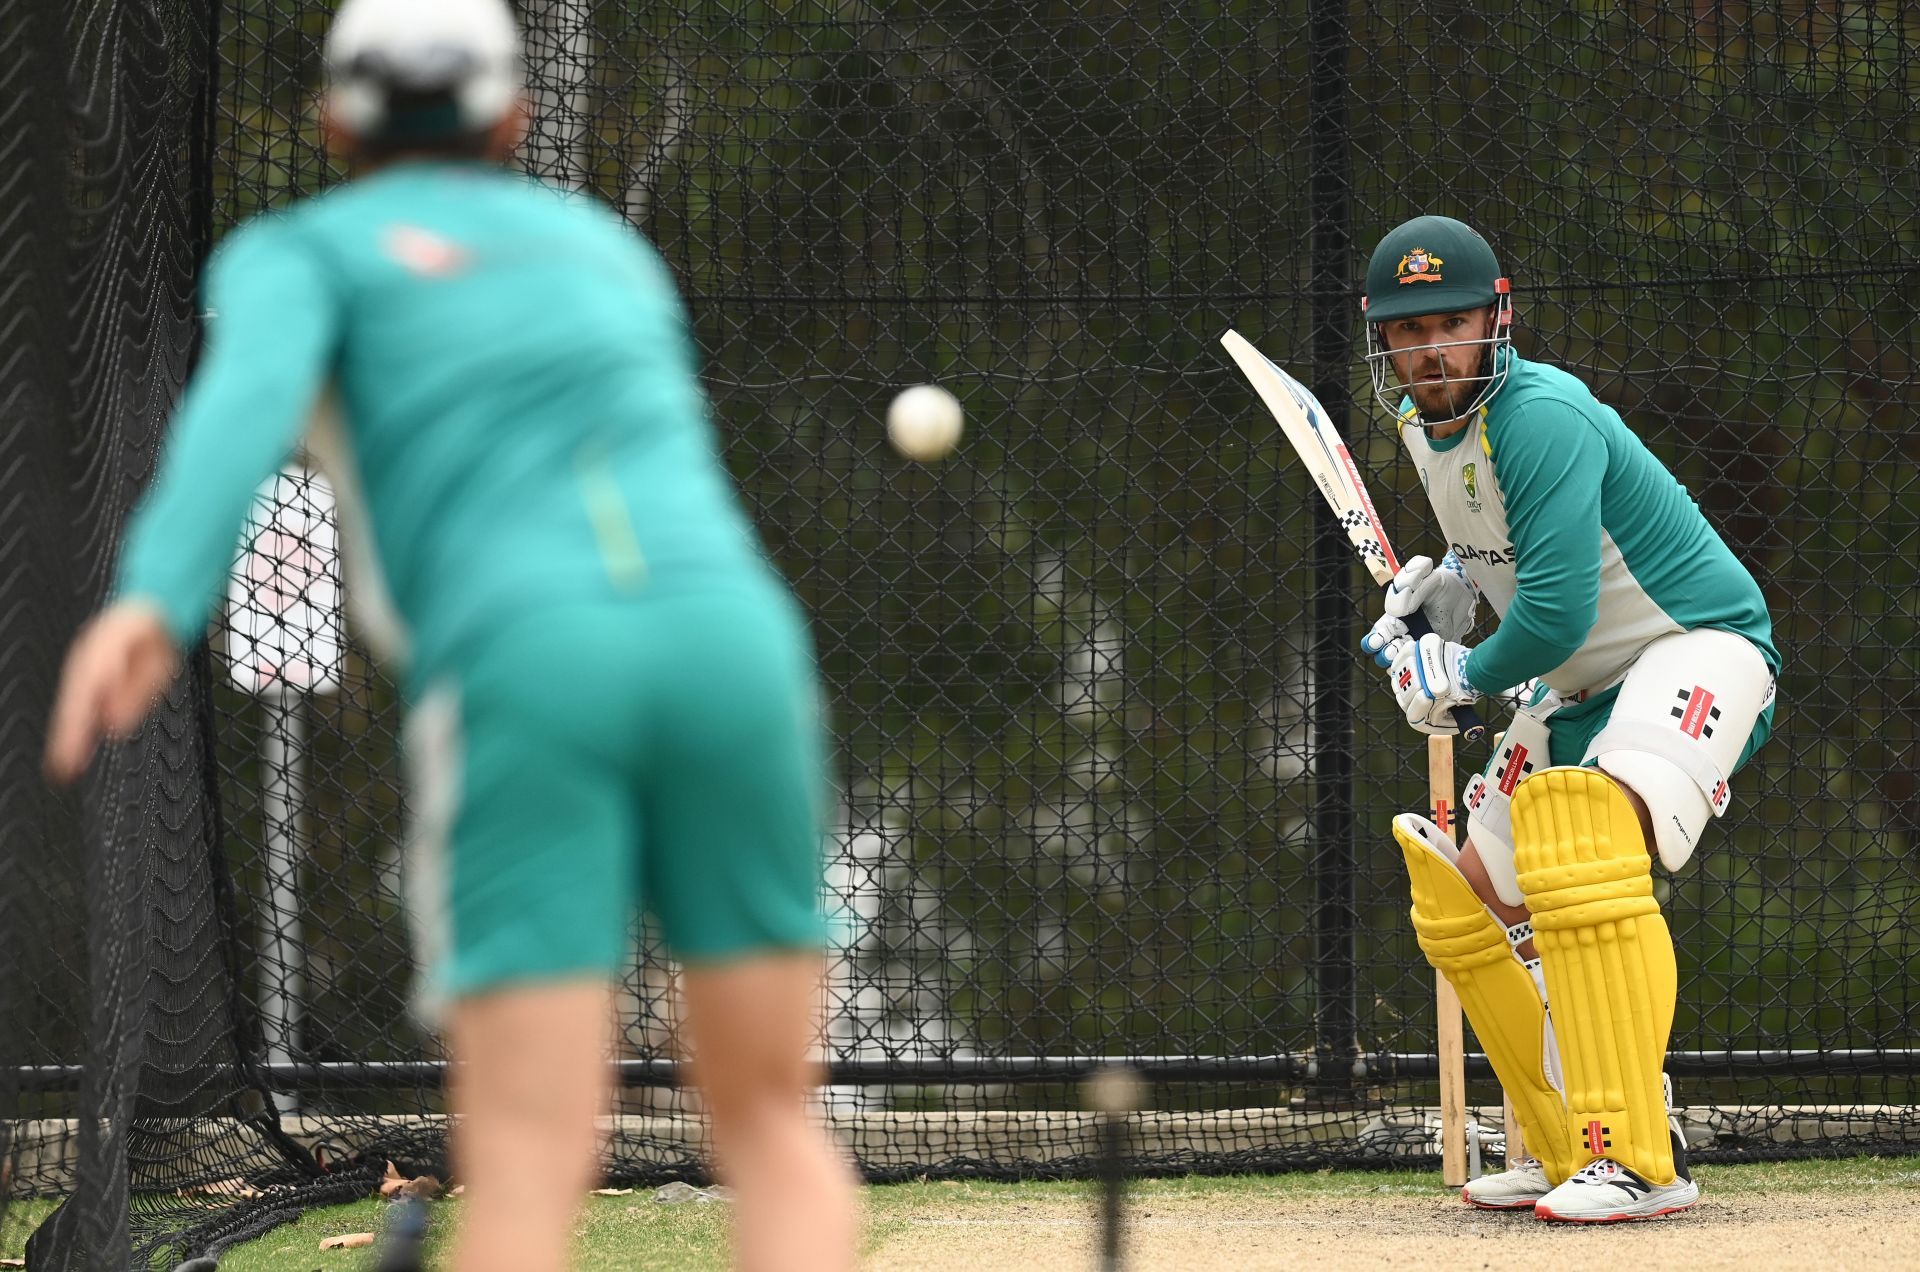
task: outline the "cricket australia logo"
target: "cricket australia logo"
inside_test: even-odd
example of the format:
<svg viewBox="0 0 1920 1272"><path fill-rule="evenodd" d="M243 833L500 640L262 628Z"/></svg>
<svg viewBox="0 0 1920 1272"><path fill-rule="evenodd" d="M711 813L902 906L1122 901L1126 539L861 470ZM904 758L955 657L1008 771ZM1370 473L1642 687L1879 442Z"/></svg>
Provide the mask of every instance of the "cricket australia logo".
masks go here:
<svg viewBox="0 0 1920 1272"><path fill-rule="evenodd" d="M1422 248L1417 247L1412 249L1401 258L1397 267L1397 280L1400 285L1421 282L1439 282L1444 280L1438 271L1445 261Z"/></svg>
<svg viewBox="0 0 1920 1272"><path fill-rule="evenodd" d="M1482 512L1482 505L1478 498L1476 463L1467 463L1462 470L1462 480L1467 499L1467 505L1470 511L1477 513Z"/></svg>

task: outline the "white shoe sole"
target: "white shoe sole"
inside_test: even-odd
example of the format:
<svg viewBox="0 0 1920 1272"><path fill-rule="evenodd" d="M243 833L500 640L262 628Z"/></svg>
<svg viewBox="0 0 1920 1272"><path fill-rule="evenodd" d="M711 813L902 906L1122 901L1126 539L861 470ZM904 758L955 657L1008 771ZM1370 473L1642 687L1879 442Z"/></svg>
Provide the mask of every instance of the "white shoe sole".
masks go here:
<svg viewBox="0 0 1920 1272"><path fill-rule="evenodd" d="M1479 1200L1473 1197L1463 1188L1461 1194L1462 1201L1470 1207L1483 1210L1498 1211L1530 1210L1535 1207L1538 1197L1529 1197L1500 1202Z"/></svg>
<svg viewBox="0 0 1920 1272"><path fill-rule="evenodd" d="M1685 1211L1697 1203L1700 1195L1697 1186L1693 1186L1688 1193L1666 1199L1655 1208L1646 1210L1630 1209L1618 1211L1576 1215L1556 1213L1543 1205L1534 1205L1534 1217L1540 1221L1595 1224L1625 1222L1650 1219Z"/></svg>

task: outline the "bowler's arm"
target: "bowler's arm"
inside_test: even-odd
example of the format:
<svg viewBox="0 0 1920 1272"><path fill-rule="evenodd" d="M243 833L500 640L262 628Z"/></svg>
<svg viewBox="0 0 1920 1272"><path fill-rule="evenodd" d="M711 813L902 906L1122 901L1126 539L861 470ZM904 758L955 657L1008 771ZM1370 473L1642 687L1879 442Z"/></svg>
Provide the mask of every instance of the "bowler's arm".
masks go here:
<svg viewBox="0 0 1920 1272"><path fill-rule="evenodd" d="M135 510L123 544L114 592L116 600L138 601L156 608L179 648L195 644L229 572L255 490L291 455L332 363L339 326L339 304L323 261L284 224L260 220L236 232L211 263L204 294L212 316L207 350L184 395L163 451L159 471Z"/></svg>

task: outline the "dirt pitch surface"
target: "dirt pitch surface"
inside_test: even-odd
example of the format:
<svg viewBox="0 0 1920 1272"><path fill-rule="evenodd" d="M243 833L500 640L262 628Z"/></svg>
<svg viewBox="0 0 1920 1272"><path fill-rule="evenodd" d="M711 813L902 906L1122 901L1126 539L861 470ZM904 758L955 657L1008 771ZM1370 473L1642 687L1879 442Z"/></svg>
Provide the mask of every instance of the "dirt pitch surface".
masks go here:
<svg viewBox="0 0 1920 1272"><path fill-rule="evenodd" d="M1140 1184L1134 1191L1127 1214L1126 1267L1134 1272L1164 1269L1497 1269L1557 1267L1666 1267L1698 1272L1719 1269L1920 1269L1920 1175L1861 1188L1786 1186L1715 1192L1703 1172L1703 1201L1690 1212L1651 1221L1599 1226L1549 1225L1523 1213L1477 1212L1429 1186L1411 1196L1406 1185L1384 1185L1372 1196L1304 1194L1251 1181L1230 1193L1192 1192L1179 1181ZM925 1205L892 1215L891 1229L863 1265L875 1271L974 1272L1031 1268L1057 1272L1094 1267L1099 1234L1092 1195L989 1200L984 1186L960 1185L979 1196L928 1197Z"/></svg>

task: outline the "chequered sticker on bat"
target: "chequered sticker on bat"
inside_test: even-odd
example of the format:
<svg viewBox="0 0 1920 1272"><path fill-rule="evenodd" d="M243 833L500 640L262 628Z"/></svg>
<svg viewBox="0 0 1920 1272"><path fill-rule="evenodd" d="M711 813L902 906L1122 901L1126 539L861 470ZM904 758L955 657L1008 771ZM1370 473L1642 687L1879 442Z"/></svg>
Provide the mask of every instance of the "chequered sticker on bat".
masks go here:
<svg viewBox="0 0 1920 1272"><path fill-rule="evenodd" d="M1348 533L1362 559L1375 559L1387 564L1388 558L1384 547L1372 532L1372 523L1365 513L1357 510L1350 509L1339 514L1338 519L1341 525ZM1356 530L1367 530L1365 539L1354 540L1351 533Z"/></svg>

